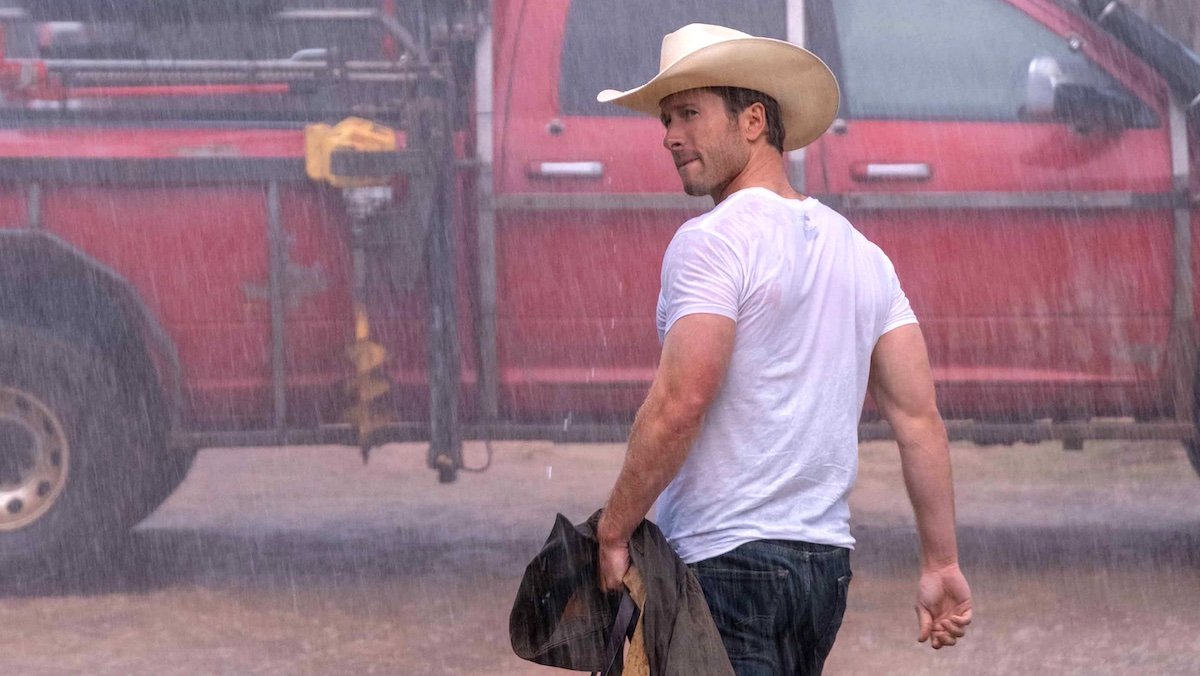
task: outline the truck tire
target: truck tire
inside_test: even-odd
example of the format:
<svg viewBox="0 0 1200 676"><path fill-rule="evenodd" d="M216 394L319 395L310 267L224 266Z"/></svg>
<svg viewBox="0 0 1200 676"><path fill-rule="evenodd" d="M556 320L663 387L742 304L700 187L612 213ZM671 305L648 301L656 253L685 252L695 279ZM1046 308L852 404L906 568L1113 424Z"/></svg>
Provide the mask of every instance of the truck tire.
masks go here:
<svg viewBox="0 0 1200 676"><path fill-rule="evenodd" d="M42 577L78 570L98 562L126 537L127 530L147 513L147 499L162 491L160 471L155 470L153 441L153 422L121 392L116 370L99 355L66 342L45 331L0 323L0 579L13 580Z"/></svg>

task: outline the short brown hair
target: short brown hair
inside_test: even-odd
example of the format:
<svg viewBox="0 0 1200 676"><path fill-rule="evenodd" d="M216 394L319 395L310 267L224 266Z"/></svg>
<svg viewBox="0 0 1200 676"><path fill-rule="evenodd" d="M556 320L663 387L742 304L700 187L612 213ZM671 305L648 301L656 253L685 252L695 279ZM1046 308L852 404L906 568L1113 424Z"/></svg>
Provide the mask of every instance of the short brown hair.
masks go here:
<svg viewBox="0 0 1200 676"><path fill-rule="evenodd" d="M768 143L782 153L785 134L780 107L776 99L759 91L743 88L722 86L705 88L721 97L724 101L729 115L734 118L754 103L761 103L764 107L766 118Z"/></svg>

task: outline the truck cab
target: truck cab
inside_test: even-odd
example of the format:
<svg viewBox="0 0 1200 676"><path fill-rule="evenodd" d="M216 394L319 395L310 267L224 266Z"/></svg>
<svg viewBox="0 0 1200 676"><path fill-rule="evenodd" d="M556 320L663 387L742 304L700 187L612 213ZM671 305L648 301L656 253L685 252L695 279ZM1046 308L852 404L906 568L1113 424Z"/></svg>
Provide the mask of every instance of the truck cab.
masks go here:
<svg viewBox="0 0 1200 676"><path fill-rule="evenodd" d="M500 247L500 331L504 362L513 363L511 388L527 393L520 401L587 407L586 382L614 408L632 407L648 381L657 347L651 323L660 257L676 226L709 206L707 199L684 198L661 142L661 124L594 101L603 88L625 89L656 73L658 38L684 23L701 20L803 44L826 60L843 88L839 118L820 140L788 158L796 187L837 209L891 257L927 336L943 414L967 423L951 425L952 435L982 440L1057 437L1074 442L1103 435L1094 418L1164 419L1179 409L1174 379L1182 362L1170 353L1183 339L1193 351L1194 296L1181 308L1176 299L1177 214L1192 207L1176 191L1180 149L1172 147L1172 95L1164 76L1073 6L1048 0L773 1L744 6L683 2L507 2L497 9L497 137L496 185ZM525 351L521 334L533 328L556 337L554 350ZM553 281L532 303L529 264ZM886 431L868 424L867 436Z"/></svg>

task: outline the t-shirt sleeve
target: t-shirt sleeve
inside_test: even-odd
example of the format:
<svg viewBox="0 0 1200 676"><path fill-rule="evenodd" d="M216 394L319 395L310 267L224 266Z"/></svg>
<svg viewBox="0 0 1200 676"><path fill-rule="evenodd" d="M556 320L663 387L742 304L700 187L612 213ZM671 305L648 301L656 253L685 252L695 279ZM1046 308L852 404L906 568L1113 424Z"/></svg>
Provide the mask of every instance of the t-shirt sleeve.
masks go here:
<svg viewBox="0 0 1200 676"><path fill-rule="evenodd" d="M890 305L881 334L885 334L893 329L910 324L917 324L918 321L902 288L898 277L893 269L889 264L892 290Z"/></svg>
<svg viewBox="0 0 1200 676"><path fill-rule="evenodd" d="M737 322L743 287L744 274L742 262L728 243L718 236L706 231L693 231L678 235L669 247L663 263L659 309L660 339L664 338L676 321L687 315L705 313L728 317Z"/></svg>

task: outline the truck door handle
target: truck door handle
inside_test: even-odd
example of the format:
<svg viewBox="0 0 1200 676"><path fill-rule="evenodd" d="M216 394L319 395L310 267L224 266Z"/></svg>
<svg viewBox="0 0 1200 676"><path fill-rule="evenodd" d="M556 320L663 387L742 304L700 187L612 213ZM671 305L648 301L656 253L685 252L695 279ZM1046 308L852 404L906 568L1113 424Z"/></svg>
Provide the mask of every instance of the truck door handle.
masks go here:
<svg viewBox="0 0 1200 676"><path fill-rule="evenodd" d="M858 162L851 165L851 173L854 180L861 181L922 181L929 180L932 175L932 167L927 163L882 163Z"/></svg>
<svg viewBox="0 0 1200 676"><path fill-rule="evenodd" d="M544 162L534 161L527 167L527 175L531 178L601 178L604 174L604 163L597 161L552 161Z"/></svg>

